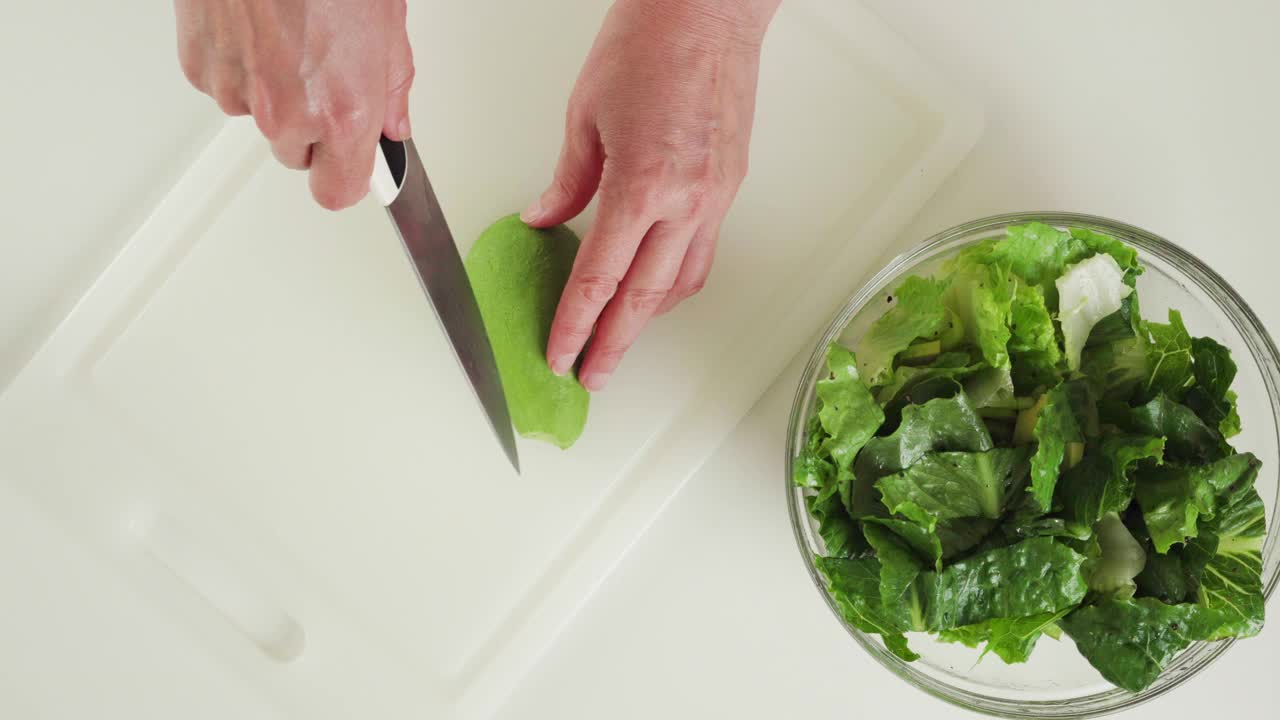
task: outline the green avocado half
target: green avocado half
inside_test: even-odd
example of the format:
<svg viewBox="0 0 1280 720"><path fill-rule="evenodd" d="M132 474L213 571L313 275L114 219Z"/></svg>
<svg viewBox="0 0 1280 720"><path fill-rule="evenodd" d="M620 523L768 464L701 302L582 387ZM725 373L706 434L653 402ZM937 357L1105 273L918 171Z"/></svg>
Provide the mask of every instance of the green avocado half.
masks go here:
<svg viewBox="0 0 1280 720"><path fill-rule="evenodd" d="M570 274L581 241L565 225L545 230L530 228L514 214L499 220L483 232L468 254L465 264L495 355L515 429L520 435L568 449L580 437L587 419L590 394L579 384L574 371L562 377L551 372L546 360L546 348L557 306Z"/></svg>

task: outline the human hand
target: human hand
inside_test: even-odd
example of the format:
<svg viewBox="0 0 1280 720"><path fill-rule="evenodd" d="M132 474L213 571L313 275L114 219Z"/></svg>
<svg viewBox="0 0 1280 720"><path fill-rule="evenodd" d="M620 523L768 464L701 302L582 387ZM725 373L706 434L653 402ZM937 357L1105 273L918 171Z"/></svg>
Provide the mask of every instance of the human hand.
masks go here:
<svg viewBox="0 0 1280 720"><path fill-rule="evenodd" d="M354 204L367 193L379 135L401 140L409 137L408 95L415 71L405 25L406 0L175 0L180 61L185 75L196 88L211 96L228 116L252 114L278 160L287 167L310 171L310 189L319 205L334 211Z"/></svg>
<svg viewBox="0 0 1280 720"><path fill-rule="evenodd" d="M551 227L578 215L598 192L598 215L584 240L557 312L548 343L547 360L557 374L568 372L595 331L579 371L580 380L589 391L600 391L648 320L701 290L710 270L721 223L746 173L761 42L780 0L618 0L607 16L570 98L562 153L551 186L521 217L533 227Z"/></svg>

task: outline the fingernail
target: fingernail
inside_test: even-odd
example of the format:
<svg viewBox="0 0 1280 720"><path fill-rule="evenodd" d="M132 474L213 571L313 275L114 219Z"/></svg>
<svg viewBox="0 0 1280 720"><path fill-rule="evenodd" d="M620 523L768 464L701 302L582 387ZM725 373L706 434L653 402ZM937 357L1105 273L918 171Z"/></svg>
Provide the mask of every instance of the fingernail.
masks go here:
<svg viewBox="0 0 1280 720"><path fill-rule="evenodd" d="M404 117L399 124L398 129L400 136L400 140L408 139L411 135L411 130L409 121L407 117Z"/></svg>
<svg viewBox="0 0 1280 720"><path fill-rule="evenodd" d="M598 392L604 389L610 378L609 374L599 373L591 373L584 376L581 381L584 388L591 392Z"/></svg>
<svg viewBox="0 0 1280 720"><path fill-rule="evenodd" d="M575 354L566 354L555 359L551 364L551 370L558 376L563 376L569 372L576 358Z"/></svg>
<svg viewBox="0 0 1280 720"><path fill-rule="evenodd" d="M545 214L545 210L540 199L534 201L531 205L522 212L520 217L524 223L531 223L535 222Z"/></svg>

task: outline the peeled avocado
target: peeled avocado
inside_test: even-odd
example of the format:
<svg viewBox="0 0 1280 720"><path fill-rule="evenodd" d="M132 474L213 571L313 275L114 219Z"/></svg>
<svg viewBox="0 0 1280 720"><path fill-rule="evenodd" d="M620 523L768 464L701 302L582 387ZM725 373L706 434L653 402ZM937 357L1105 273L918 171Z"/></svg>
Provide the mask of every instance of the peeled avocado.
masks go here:
<svg viewBox="0 0 1280 720"><path fill-rule="evenodd" d="M550 443L567 450L581 435L588 415L589 395L572 372L560 378L550 370L545 355L553 319L579 247L579 238L565 226L544 230L532 229L514 215L502 218L485 230L468 253L465 263L495 355L515 430L522 436Z"/></svg>

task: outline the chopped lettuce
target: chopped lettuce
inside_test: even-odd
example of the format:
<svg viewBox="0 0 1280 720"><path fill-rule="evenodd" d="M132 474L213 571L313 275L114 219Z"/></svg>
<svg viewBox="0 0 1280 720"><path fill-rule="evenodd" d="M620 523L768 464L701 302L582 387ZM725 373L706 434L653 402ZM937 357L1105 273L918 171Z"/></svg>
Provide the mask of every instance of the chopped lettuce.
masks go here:
<svg viewBox="0 0 1280 720"><path fill-rule="evenodd" d="M1049 393L1036 421L1033 433L1037 447L1031 462L1031 484L1028 489L1038 504L1042 512L1049 512L1062 465L1066 457L1067 444L1083 442L1084 436L1074 416L1068 387L1064 383Z"/></svg>
<svg viewBox="0 0 1280 720"><path fill-rule="evenodd" d="M1111 435L1104 438L1091 449L1086 449L1084 459L1064 474L1058 486L1057 498L1062 506L1062 516L1067 522L1068 527L1085 530L1094 526L1108 513L1124 511L1130 504L1134 493L1134 481L1130 469L1140 462L1161 462L1165 444L1163 438L1128 435Z"/></svg>
<svg viewBox="0 0 1280 720"><path fill-rule="evenodd" d="M1214 613L1206 613L1198 606L1191 604L1167 605L1152 597L1130 600L1115 600L1083 607L1065 616L1061 622L1063 629L1072 638L1081 654L1110 682L1133 693L1143 690L1156 680L1169 662L1194 641L1209 639L1215 633L1218 623Z"/></svg>
<svg viewBox="0 0 1280 720"><path fill-rule="evenodd" d="M919 658L908 646L908 634L925 632L996 655L1008 664L1027 661L1041 635L1070 634L1081 654L1109 681L1130 691L1145 688L1191 643L1255 636L1264 622L1262 551L1266 530L1265 508L1254 486L1261 463L1227 441L1240 432L1239 399L1231 387L1238 373L1229 348L1211 338L1192 336L1179 312L1170 310L1165 324L1141 318L1137 282L1143 271L1137 252L1120 240L1087 228L1062 229L1032 222L969 246L945 263L935 277L908 277L900 283L886 311L860 339L858 356L838 344L828 348L827 371L817 385L814 410L791 466L794 491L803 494L825 555L816 559L833 604L848 625L879 636L904 662Z"/></svg>
<svg viewBox="0 0 1280 720"><path fill-rule="evenodd" d="M859 368L869 386L876 387L889 381L893 373L893 361L917 339L934 337L943 329L946 313L942 300L944 284L912 275L902 282L893 294L897 301L890 310L872 324L858 345Z"/></svg>
<svg viewBox="0 0 1280 720"><path fill-rule="evenodd" d="M1025 449L998 448L985 452L952 452L930 453L901 472L880 479L876 484L882 495L883 502L891 512L919 517L921 512L938 520L971 517L999 518L1012 492L1027 472ZM907 503L911 503L912 511L902 512Z"/></svg>
<svg viewBox="0 0 1280 720"><path fill-rule="evenodd" d="M832 376L817 383L817 396L823 402L818 415L828 437L824 447L839 467L849 467L860 449L874 434L884 420L883 412L859 376L855 355L839 345L832 345L828 352L828 367Z"/></svg>
<svg viewBox="0 0 1280 720"><path fill-rule="evenodd" d="M1133 288L1124 283L1124 272L1110 255L1103 254L1093 256L1070 267L1056 282L1060 300L1059 320L1063 333L1067 365L1070 370L1076 370L1080 368L1081 353L1095 325L1104 318L1120 310L1122 301L1133 292Z"/></svg>
<svg viewBox="0 0 1280 720"><path fill-rule="evenodd" d="M1115 512L1109 512L1095 525L1094 532L1098 542L1098 557L1087 566L1088 582L1090 590L1102 596L1120 599L1133 598L1137 588L1135 578L1145 569L1147 556L1142 546L1134 537Z"/></svg>
<svg viewBox="0 0 1280 720"><path fill-rule="evenodd" d="M1192 340L1194 386L1189 389L1185 399L1187 404L1206 424L1217 429L1224 438L1231 438L1242 430L1237 408L1237 395L1230 389L1237 372L1237 368L1228 349L1210 338L1202 337Z"/></svg>

